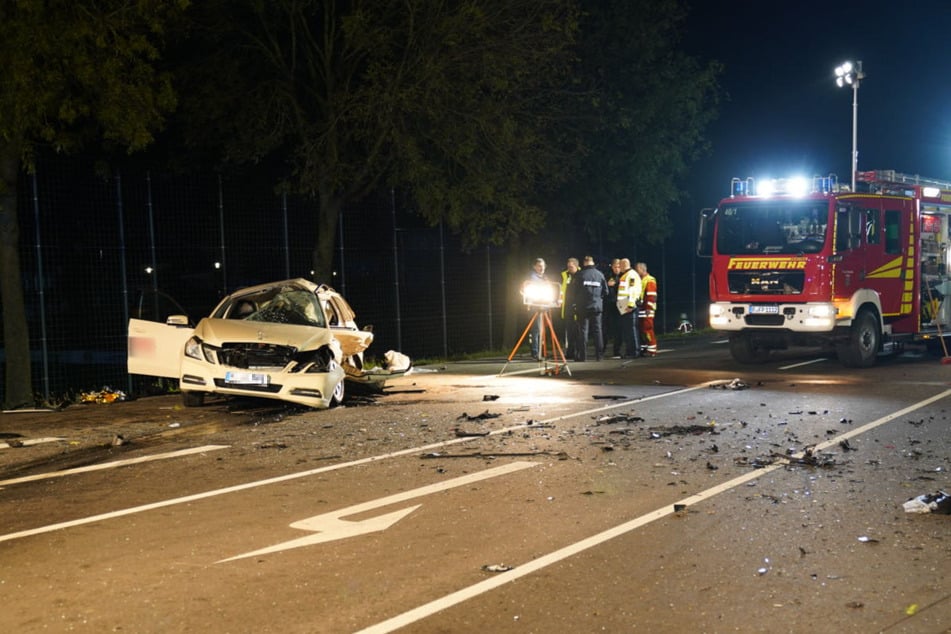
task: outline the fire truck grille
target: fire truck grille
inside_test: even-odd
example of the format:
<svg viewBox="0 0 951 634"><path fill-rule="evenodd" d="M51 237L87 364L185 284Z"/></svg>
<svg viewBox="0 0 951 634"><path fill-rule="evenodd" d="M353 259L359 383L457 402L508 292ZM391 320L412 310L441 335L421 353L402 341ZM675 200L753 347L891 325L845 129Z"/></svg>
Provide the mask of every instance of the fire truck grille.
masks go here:
<svg viewBox="0 0 951 634"><path fill-rule="evenodd" d="M759 295L797 295L802 294L805 274L801 271L734 271L727 274L730 294Z"/></svg>

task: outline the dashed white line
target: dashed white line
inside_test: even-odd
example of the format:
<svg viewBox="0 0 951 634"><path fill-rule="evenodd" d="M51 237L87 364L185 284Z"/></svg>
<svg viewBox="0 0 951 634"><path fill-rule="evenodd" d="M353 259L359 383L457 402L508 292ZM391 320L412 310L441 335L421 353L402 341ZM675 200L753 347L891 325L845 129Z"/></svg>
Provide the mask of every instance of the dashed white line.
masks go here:
<svg viewBox="0 0 951 634"><path fill-rule="evenodd" d="M42 480L100 470L178 457L228 448L228 445L208 445L200 447L157 454L135 458L126 459L53 472L38 474L5 480L0 480L0 487L34 481Z"/></svg>

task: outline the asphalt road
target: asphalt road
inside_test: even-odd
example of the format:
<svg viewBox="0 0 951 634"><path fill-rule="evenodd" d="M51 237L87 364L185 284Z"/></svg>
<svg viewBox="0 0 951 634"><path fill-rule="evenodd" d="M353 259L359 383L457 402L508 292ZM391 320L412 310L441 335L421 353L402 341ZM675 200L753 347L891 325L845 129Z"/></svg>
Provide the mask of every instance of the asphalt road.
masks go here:
<svg viewBox="0 0 951 634"><path fill-rule="evenodd" d="M573 363L545 375L534 361L502 359L426 368L390 382L383 395L355 396L342 409L310 411L257 401L218 401L187 410L174 395L46 412L0 414L0 439L19 446L0 449L0 631L251 632L830 632L834 631L947 632L951 618L951 515L906 513L901 504L916 495L951 489L950 366L914 350L884 357L871 370L847 370L815 351L786 354L761 366L736 366L716 340L700 337L665 341L657 359Z"/></svg>

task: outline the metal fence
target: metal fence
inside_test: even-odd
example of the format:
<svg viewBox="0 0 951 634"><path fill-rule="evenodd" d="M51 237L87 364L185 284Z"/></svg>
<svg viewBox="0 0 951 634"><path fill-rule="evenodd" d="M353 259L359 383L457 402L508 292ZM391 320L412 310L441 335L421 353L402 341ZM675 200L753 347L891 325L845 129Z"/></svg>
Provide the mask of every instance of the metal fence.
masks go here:
<svg viewBox="0 0 951 634"><path fill-rule="evenodd" d="M107 386L136 391L125 367L127 322L131 315L160 320L183 309L194 321L207 314L222 296L242 286L293 277L311 278L312 249L316 239L315 200L276 193L273 183L252 175L176 174L136 169L102 172L92 160L48 157L39 162L35 174L23 174L18 188L21 264L30 333L34 389L41 397ZM549 258L550 272L557 274L563 258L534 252L519 260L524 270L513 271L506 249L485 247L463 253L457 240L439 227L427 227L401 205L398 194L386 190L341 214L333 280L325 280L340 291L355 309L360 326L373 324L376 337L368 355L373 357L395 348L415 358L453 355L514 346L525 313L510 317L508 330L504 321L519 282L535 254ZM680 312L694 313L696 302L680 283L666 288L666 261L651 268L661 283L660 331L675 330ZM564 253L580 247L568 241L551 247Z"/></svg>

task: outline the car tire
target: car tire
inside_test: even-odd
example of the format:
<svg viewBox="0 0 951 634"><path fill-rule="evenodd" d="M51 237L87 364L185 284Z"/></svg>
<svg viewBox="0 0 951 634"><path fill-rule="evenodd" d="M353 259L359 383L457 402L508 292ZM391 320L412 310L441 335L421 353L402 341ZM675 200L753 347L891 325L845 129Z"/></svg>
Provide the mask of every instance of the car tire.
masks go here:
<svg viewBox="0 0 951 634"><path fill-rule="evenodd" d="M183 391L182 394L184 407L201 407L204 403L204 393L200 392L195 392Z"/></svg>

